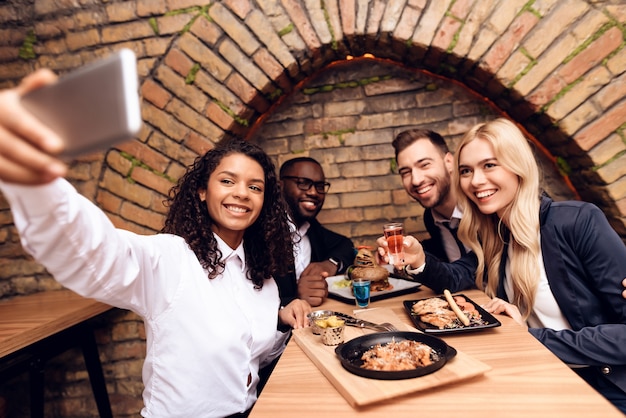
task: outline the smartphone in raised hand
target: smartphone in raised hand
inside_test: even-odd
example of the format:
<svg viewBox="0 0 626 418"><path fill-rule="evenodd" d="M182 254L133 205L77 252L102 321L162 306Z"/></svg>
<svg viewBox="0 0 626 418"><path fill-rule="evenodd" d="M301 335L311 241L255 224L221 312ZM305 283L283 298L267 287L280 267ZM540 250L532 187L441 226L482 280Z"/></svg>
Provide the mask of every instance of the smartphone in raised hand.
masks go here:
<svg viewBox="0 0 626 418"><path fill-rule="evenodd" d="M60 156L65 159L72 159L81 155L97 151L103 151L122 141L129 140L139 132L142 123L138 91L138 82L135 53L128 49L122 49L107 57L91 63L60 77L57 82L25 94L21 100L23 106L59 135L65 143L65 147Z"/></svg>

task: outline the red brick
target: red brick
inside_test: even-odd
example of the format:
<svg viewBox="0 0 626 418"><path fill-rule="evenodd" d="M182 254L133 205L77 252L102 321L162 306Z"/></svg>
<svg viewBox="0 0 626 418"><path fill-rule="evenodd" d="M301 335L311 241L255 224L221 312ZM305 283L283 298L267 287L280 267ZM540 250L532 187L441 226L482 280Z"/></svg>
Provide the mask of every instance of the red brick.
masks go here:
<svg viewBox="0 0 626 418"><path fill-rule="evenodd" d="M120 3L110 4L106 6L106 11L108 18L110 22L120 22L132 20L137 17L135 10L136 10L136 5L134 1L128 1Z"/></svg>
<svg viewBox="0 0 626 418"><path fill-rule="evenodd" d="M173 69L183 77L187 77L193 66L194 62L187 56L179 50L174 48L169 51L165 58L165 64Z"/></svg>
<svg viewBox="0 0 626 418"><path fill-rule="evenodd" d="M159 17L157 20L157 24L159 35L169 35L177 33L182 31L187 24L190 23L193 18L197 13L196 11L192 13L184 13L167 16Z"/></svg>
<svg viewBox="0 0 626 418"><path fill-rule="evenodd" d="M170 162L168 158L157 152L144 144L137 141L131 141L120 144L117 148L126 152L157 171L164 172Z"/></svg>
<svg viewBox="0 0 626 418"><path fill-rule="evenodd" d="M223 4L225 5L232 11L241 19L245 19L245 17L249 14L252 9L251 5L249 0L223 0Z"/></svg>
<svg viewBox="0 0 626 418"><path fill-rule="evenodd" d="M445 17L442 21L440 26L437 31L431 45L438 48L443 51L447 50L452 43L455 35L461 26L461 22L459 20L449 17Z"/></svg>
<svg viewBox="0 0 626 418"><path fill-rule="evenodd" d="M219 106L215 102L211 102L208 106L206 112L206 116L217 125L224 130L228 130L230 126L234 123L234 119Z"/></svg>
<svg viewBox="0 0 626 418"><path fill-rule="evenodd" d="M122 200L117 196L103 189L100 189L97 194L96 201L100 208L108 212L119 213L121 206Z"/></svg>
<svg viewBox="0 0 626 418"><path fill-rule="evenodd" d="M141 207L129 202L123 202L120 214L122 218L137 224L157 231L161 229L164 223L165 217L161 214L156 213L150 210L143 209Z"/></svg>
<svg viewBox="0 0 626 418"><path fill-rule="evenodd" d="M167 8L171 11L191 8L192 7L197 7L200 2L197 0L166 0Z"/></svg>
<svg viewBox="0 0 626 418"><path fill-rule="evenodd" d="M275 58L269 53L267 49L260 49L253 55L253 60L265 73L271 79L285 91L291 91L293 87L290 80L286 75L285 70Z"/></svg>
<svg viewBox="0 0 626 418"><path fill-rule="evenodd" d="M450 14L459 19L464 20L469 14L475 2L472 0L456 0L450 9Z"/></svg>
<svg viewBox="0 0 626 418"><path fill-rule="evenodd" d="M195 21L191 27L190 31L209 45L214 46L223 33L219 26L203 17L200 17Z"/></svg>
<svg viewBox="0 0 626 418"><path fill-rule="evenodd" d="M556 76L552 76L546 80L527 98L528 102L535 106L536 110L553 99L566 85L564 81L560 78Z"/></svg>
<svg viewBox="0 0 626 418"><path fill-rule="evenodd" d="M162 110L167 104L172 96L168 91L164 89L158 84L151 79L147 79L144 83L141 88L141 93L143 98L149 101Z"/></svg>
<svg viewBox="0 0 626 418"><path fill-rule="evenodd" d="M494 44L489 50L483 59L487 69L492 73L496 73L497 71L511 55L514 50L518 48L520 42L537 23L538 19L535 15L529 12L525 12L514 20L511 25L507 30Z"/></svg>
<svg viewBox="0 0 626 418"><path fill-rule="evenodd" d="M159 15L165 13L167 10L167 8L165 0L137 0L137 12L138 16L142 16Z"/></svg>
<svg viewBox="0 0 626 418"><path fill-rule="evenodd" d="M194 132L191 132L187 138L184 143L187 147L194 151L199 155L203 155L209 150L214 148L215 143L210 140L209 139ZM219 138L215 138L216 141Z"/></svg>
<svg viewBox="0 0 626 418"><path fill-rule="evenodd" d="M131 178L140 184L141 184L164 195L167 195L173 184L167 179L162 176L156 174L151 171L147 170L142 167L135 167L132 172Z"/></svg>
<svg viewBox="0 0 626 418"><path fill-rule="evenodd" d="M343 0L339 2L339 10L341 18L342 25L342 29L344 36L348 37L354 35L356 27L356 7L355 0Z"/></svg>
<svg viewBox="0 0 626 418"><path fill-rule="evenodd" d="M320 49L321 44L308 18L306 12L302 9L300 1L295 0L282 0L281 2L284 8L289 15L291 21L306 44L308 48L315 51Z"/></svg>
<svg viewBox="0 0 626 418"><path fill-rule="evenodd" d="M623 37L622 33L616 26L610 29L570 61L558 70L558 74L563 78L566 84L571 83L599 63L607 56L618 48L623 41Z"/></svg>
<svg viewBox="0 0 626 418"><path fill-rule="evenodd" d="M603 113L600 117L580 131L574 138L583 150L587 151L606 138L626 122L626 101L622 101L621 103Z"/></svg>
<svg viewBox="0 0 626 418"><path fill-rule="evenodd" d="M237 73L233 73L226 81L226 86L230 89L245 103L250 105L263 114L269 107L269 103L260 95L256 89L252 86L242 77Z"/></svg>
<svg viewBox="0 0 626 418"><path fill-rule="evenodd" d="M118 24L119 25L106 26L102 28L102 42L107 43L124 42L133 39L145 38L147 37L154 36L154 32L147 21L133 21L133 22Z"/></svg>

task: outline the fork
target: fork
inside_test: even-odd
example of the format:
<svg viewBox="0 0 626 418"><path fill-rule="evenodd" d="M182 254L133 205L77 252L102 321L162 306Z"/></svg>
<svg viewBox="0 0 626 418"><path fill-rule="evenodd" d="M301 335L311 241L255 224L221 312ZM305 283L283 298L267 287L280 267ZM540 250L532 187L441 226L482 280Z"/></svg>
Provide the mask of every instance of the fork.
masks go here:
<svg viewBox="0 0 626 418"><path fill-rule="evenodd" d="M379 327L386 330L387 331L398 331L398 329L392 324L387 322L385 323L378 324L378 328Z"/></svg>

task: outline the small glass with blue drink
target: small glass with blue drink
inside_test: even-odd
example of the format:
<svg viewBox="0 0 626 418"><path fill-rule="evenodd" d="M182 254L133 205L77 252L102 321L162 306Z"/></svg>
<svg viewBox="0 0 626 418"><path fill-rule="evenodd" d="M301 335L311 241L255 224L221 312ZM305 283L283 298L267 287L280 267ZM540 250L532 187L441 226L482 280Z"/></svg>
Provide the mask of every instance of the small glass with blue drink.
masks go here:
<svg viewBox="0 0 626 418"><path fill-rule="evenodd" d="M355 297L356 305L361 308L365 308L368 307L370 300L370 280L364 279L356 279L352 281L353 293Z"/></svg>

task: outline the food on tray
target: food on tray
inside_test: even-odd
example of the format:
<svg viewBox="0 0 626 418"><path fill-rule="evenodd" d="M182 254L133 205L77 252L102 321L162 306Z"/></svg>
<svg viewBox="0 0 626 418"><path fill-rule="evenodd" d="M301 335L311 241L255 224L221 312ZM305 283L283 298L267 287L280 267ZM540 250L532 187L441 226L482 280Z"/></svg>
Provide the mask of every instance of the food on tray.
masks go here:
<svg viewBox="0 0 626 418"><path fill-rule="evenodd" d="M483 325L485 324L480 314L476 309L474 305L461 296L451 296L453 301L457 306L461 314L468 319L469 323L463 323L445 298L435 297L421 300L412 305L412 312L419 317L422 322L432 325L440 329L452 329L475 325Z"/></svg>
<svg viewBox="0 0 626 418"><path fill-rule="evenodd" d="M315 324L320 328L333 328L343 326L346 322L342 319L341 319L335 315L331 315L330 317L317 319L315 320Z"/></svg>
<svg viewBox="0 0 626 418"><path fill-rule="evenodd" d="M464 326L470 326L470 321L467 315L461 310L459 306L456 302L448 289L444 289L444 295L451 309Z"/></svg>
<svg viewBox="0 0 626 418"><path fill-rule="evenodd" d="M378 344L363 353L361 358L364 362L361 367L369 370L386 371L395 371L410 370L430 365L438 360L438 354L428 345L420 342L409 340L405 340L397 342L394 340L386 344Z"/></svg>
<svg viewBox="0 0 626 418"><path fill-rule="evenodd" d="M370 280L370 291L374 292L393 289L393 286L389 282L389 273L387 269L378 265L370 247L366 246L360 246L354 261L354 265L349 268L346 275L352 280L359 278Z"/></svg>

